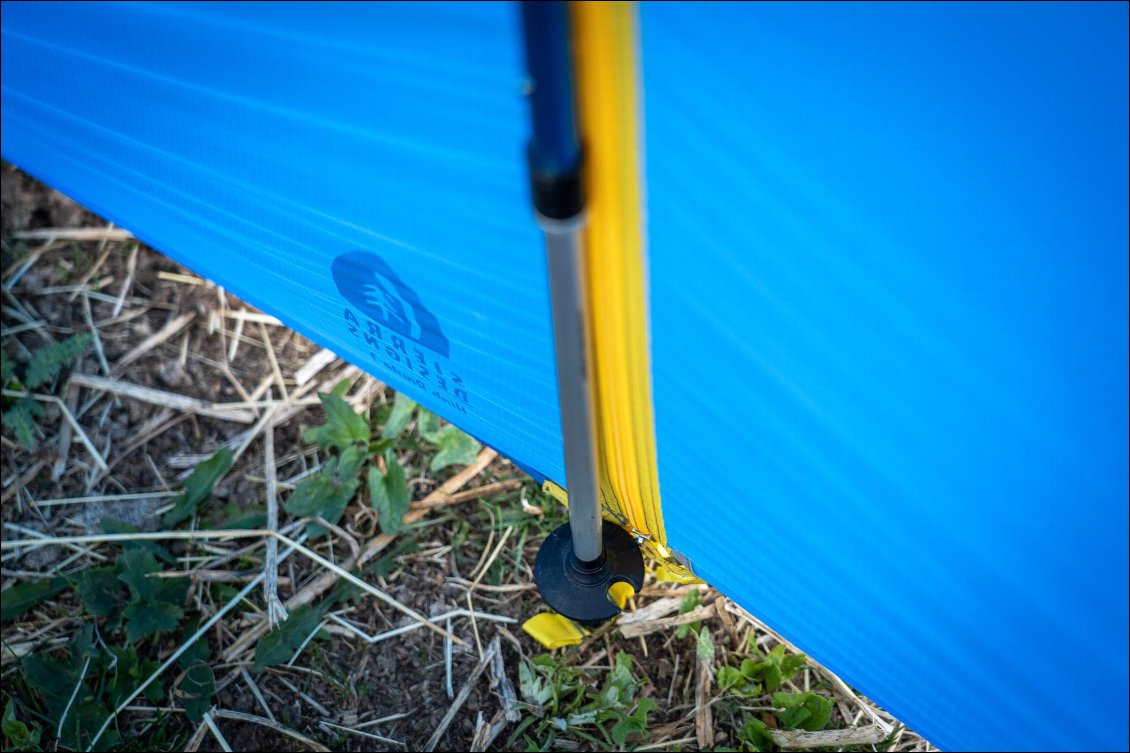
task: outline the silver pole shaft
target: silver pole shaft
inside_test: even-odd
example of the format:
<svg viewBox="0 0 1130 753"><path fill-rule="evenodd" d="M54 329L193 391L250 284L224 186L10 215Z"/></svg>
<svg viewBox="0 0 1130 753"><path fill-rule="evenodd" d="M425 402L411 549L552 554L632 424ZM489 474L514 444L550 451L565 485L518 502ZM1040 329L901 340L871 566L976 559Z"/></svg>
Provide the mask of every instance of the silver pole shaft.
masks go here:
<svg viewBox="0 0 1130 753"><path fill-rule="evenodd" d="M597 455L589 368L582 261L581 218L559 221L538 217L546 236L559 398L565 460L571 536L575 555L582 562L596 561L602 554L602 520L597 471Z"/></svg>

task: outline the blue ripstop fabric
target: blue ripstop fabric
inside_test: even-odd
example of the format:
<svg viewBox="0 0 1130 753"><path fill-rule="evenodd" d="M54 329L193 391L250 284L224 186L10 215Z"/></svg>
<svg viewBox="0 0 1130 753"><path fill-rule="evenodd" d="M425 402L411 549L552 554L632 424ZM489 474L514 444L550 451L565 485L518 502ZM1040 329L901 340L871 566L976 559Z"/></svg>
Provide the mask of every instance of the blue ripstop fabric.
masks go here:
<svg viewBox="0 0 1130 753"><path fill-rule="evenodd" d="M542 235L533 219L526 179L527 106L522 93L524 69L519 17L511 4L448 3L310 4L92 4L4 3L3 10L3 156L164 252L414 398L488 444L549 478L564 479Z"/></svg>
<svg viewBox="0 0 1130 753"><path fill-rule="evenodd" d="M664 515L671 544L691 559L698 573L945 750L1126 749L1127 741L1128 173L1127 4L655 4L641 6L655 417Z"/></svg>

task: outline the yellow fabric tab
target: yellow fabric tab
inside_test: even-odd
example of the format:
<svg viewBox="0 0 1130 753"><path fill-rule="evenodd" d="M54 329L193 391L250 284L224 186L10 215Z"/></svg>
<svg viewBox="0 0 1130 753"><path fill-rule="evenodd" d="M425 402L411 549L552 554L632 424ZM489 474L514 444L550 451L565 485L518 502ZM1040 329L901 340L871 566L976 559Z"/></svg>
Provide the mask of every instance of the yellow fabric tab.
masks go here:
<svg viewBox="0 0 1130 753"><path fill-rule="evenodd" d="M644 263L640 127L636 4L611 2L571 2L570 6L579 119L585 153L586 223L584 227L585 271L592 347L594 396L602 500L606 514L639 537L649 558L663 565L663 574L685 582L697 580L689 570L669 556L661 510L653 423Z"/></svg>
<svg viewBox="0 0 1130 753"><path fill-rule="evenodd" d="M548 649L554 649L567 646L580 644L587 632L570 620L559 614L546 612L537 614L523 623L523 630Z"/></svg>
<svg viewBox="0 0 1130 753"><path fill-rule="evenodd" d="M622 611L625 607L629 598L635 595L635 589L630 583L622 582L616 582L611 585L608 591L608 595L612 602L616 604Z"/></svg>

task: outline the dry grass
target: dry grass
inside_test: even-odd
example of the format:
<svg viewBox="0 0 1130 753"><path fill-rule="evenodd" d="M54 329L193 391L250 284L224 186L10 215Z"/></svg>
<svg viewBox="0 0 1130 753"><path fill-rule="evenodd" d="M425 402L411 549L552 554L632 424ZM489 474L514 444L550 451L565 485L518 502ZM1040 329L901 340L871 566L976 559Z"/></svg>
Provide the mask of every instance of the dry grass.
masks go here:
<svg viewBox="0 0 1130 753"><path fill-rule="evenodd" d="M428 474L429 449L411 442L397 449L414 496L404 532L382 534L365 499L355 499L329 535L304 542L304 521L291 519L279 506L297 483L320 469L329 456L299 439L305 428L322 420L316 394L350 379L349 402L377 422L395 397L388 388L213 286L5 166L3 262L3 350L21 364L39 348L77 333L90 332L92 345L67 374L33 392L46 408L34 449L23 448L6 429L3 438L3 588L71 576L113 560L125 542L164 541L176 557L159 575L189 578L185 608L199 617L196 632L170 631L152 645L158 661L115 706L101 729L121 733L120 749L325 750L526 749L526 739L510 739L521 720L539 712L521 697L518 666L543 650L514 624L541 610L530 567L541 539L564 518L529 478L487 449L469 466ZM630 736L625 746L648 750L736 747L739 721L752 715L775 727L773 709L717 691L716 669L782 642L771 631L712 589L649 583L634 600L634 614L555 656L593 687L604 681L618 652L630 653L639 695L657 701L645 736ZM41 698L22 676L24 656L56 656L92 618L68 588L3 624L2 689L18 720L43 727L42 748L54 748L56 732L43 722ZM810 662L780 689L818 692L835 704L829 729L819 732L771 731L780 748L931 750L928 745L826 670ZM199 514L176 531L160 531L159 519L193 468L223 446L237 458ZM175 683L186 671L177 663L199 634L207 643L215 682L214 705L197 725L186 720ZM253 673L256 647L278 622L312 604L325 606L320 621L289 661ZM696 655L694 638L676 638L677 627L700 622L714 637L714 658ZM264 512L262 528L221 531L207 526L252 511ZM593 741L569 732L535 742L563 750L590 749ZM123 519L141 532L116 536L102 531L103 516ZM690 591L700 590L700 605L687 615L678 613ZM144 697L149 683L164 688L159 701Z"/></svg>

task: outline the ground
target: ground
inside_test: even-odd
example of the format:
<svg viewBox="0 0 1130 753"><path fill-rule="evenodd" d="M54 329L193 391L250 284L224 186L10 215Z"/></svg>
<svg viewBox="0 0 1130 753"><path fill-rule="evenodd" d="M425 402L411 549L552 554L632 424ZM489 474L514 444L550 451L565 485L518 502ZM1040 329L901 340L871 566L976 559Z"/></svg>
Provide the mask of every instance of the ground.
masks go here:
<svg viewBox="0 0 1130 753"><path fill-rule="evenodd" d="M86 748L112 710L119 710L95 745L125 750L412 750L767 749L930 750L929 745L818 665L806 661L758 621L710 588L648 582L630 606L643 612L596 631L579 644L549 652L520 629L523 621L544 609L532 581L531 565L542 538L565 520L563 510L512 464L412 407L386 387L7 164L3 165L3 342L5 373L2 479L4 619L2 681L5 749ZM271 560L264 531L272 497L279 503L280 556L297 540L302 546L278 563L278 594L291 616L272 632L262 578ZM314 490L314 513L337 526L312 529L302 495ZM399 505L411 498L406 526L394 531ZM173 530L175 537L147 544L146 532ZM218 616L199 641L188 643L196 626ZM350 475L342 471L350 451L361 454ZM321 501L340 492L344 513ZM33 548L15 542L46 537L53 543ZM346 581L343 571L356 572L364 586ZM364 434L332 438L335 428ZM346 392L320 399L344 381ZM135 699L130 693L157 676Z"/></svg>

